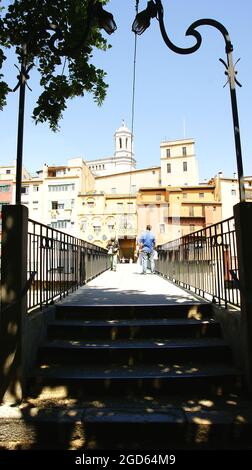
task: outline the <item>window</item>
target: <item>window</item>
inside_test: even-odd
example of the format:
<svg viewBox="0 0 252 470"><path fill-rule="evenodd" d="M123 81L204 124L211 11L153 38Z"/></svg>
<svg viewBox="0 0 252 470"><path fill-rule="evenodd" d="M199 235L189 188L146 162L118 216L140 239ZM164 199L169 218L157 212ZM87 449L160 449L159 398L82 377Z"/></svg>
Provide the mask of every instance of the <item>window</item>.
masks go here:
<svg viewBox="0 0 252 470"><path fill-rule="evenodd" d="M171 165L169 162L167 165L167 173L171 173Z"/></svg>
<svg viewBox="0 0 252 470"><path fill-rule="evenodd" d="M199 193L199 198L202 198L200 199L204 198L204 193Z"/></svg>
<svg viewBox="0 0 252 470"><path fill-rule="evenodd" d="M194 216L194 207L193 206L189 206L189 216L192 217Z"/></svg>
<svg viewBox="0 0 252 470"><path fill-rule="evenodd" d="M0 185L0 192L9 192L11 187L10 185ZM21 191L22 193L22 188Z"/></svg>
<svg viewBox="0 0 252 470"><path fill-rule="evenodd" d="M183 199L187 199L188 195L187 193L183 193Z"/></svg>
<svg viewBox="0 0 252 470"><path fill-rule="evenodd" d="M72 191L75 190L75 185L74 183L72 184L68 184L54 185L50 185L48 186L49 192L53 192L70 191L68 190Z"/></svg>
<svg viewBox="0 0 252 470"><path fill-rule="evenodd" d="M187 170L187 162L183 162L183 171L186 172Z"/></svg>
<svg viewBox="0 0 252 470"><path fill-rule="evenodd" d="M159 224L159 232L161 233L165 233L165 224Z"/></svg>
<svg viewBox="0 0 252 470"><path fill-rule="evenodd" d="M127 137L125 141L126 143L126 148L128 148L128 139Z"/></svg>
<svg viewBox="0 0 252 470"><path fill-rule="evenodd" d="M7 169L6 172L6 174L11 174L11 170L9 169Z"/></svg>
<svg viewBox="0 0 252 470"><path fill-rule="evenodd" d="M187 148L186 147L182 147L182 155L185 156L187 155Z"/></svg>
<svg viewBox="0 0 252 470"><path fill-rule="evenodd" d="M115 219L113 217L109 217L107 221L107 225L109 232L112 232L114 230L115 224Z"/></svg>
<svg viewBox="0 0 252 470"><path fill-rule="evenodd" d="M119 145L121 149L122 147L122 140L123 139L119 138Z"/></svg>
<svg viewBox="0 0 252 470"><path fill-rule="evenodd" d="M84 220L82 220L80 227L82 231L86 231L88 227L88 222L85 218Z"/></svg>
<svg viewBox="0 0 252 470"><path fill-rule="evenodd" d="M52 201L52 210L57 210L58 208L58 201Z"/></svg>
<svg viewBox="0 0 252 470"><path fill-rule="evenodd" d="M22 186L21 189L21 194L28 194L29 192L29 187L27 186Z"/></svg>
<svg viewBox="0 0 252 470"><path fill-rule="evenodd" d="M166 157L169 158L170 158L171 154L170 149L166 149Z"/></svg>
<svg viewBox="0 0 252 470"><path fill-rule="evenodd" d="M232 196L236 196L236 190L235 189L231 189L231 194Z"/></svg>
<svg viewBox="0 0 252 470"><path fill-rule="evenodd" d="M94 201L93 200L89 200L88 202L87 200L87 205L88 209L93 209L94 207Z"/></svg>
<svg viewBox="0 0 252 470"><path fill-rule="evenodd" d="M114 188L111 188L111 193L114 194L116 193L116 187L112 187Z"/></svg>
<svg viewBox="0 0 252 470"><path fill-rule="evenodd" d="M123 211L123 203L117 203L117 213L122 213Z"/></svg>
<svg viewBox="0 0 252 470"><path fill-rule="evenodd" d="M161 200L161 194L156 194L156 200L159 201Z"/></svg>
<svg viewBox="0 0 252 470"><path fill-rule="evenodd" d="M121 229L125 229L129 228L128 225L128 220L127 216L124 216L124 215L120 217L119 224L119 228Z"/></svg>
<svg viewBox="0 0 252 470"><path fill-rule="evenodd" d="M51 222L51 227L54 228L58 229L67 228L67 227L70 222L70 220L59 220L61 221Z"/></svg>
<svg viewBox="0 0 252 470"><path fill-rule="evenodd" d="M96 235L99 235L101 232L101 226L95 226L94 224L93 229Z"/></svg>
<svg viewBox="0 0 252 470"><path fill-rule="evenodd" d="M63 170L56 170L56 176L61 176L65 174L66 174L66 169L61 169Z"/></svg>
<svg viewBox="0 0 252 470"><path fill-rule="evenodd" d="M133 203L127 203L127 207L128 213L129 214L133 213Z"/></svg>
<svg viewBox="0 0 252 470"><path fill-rule="evenodd" d="M38 192L39 190L39 186L37 185L33 185L33 192Z"/></svg>

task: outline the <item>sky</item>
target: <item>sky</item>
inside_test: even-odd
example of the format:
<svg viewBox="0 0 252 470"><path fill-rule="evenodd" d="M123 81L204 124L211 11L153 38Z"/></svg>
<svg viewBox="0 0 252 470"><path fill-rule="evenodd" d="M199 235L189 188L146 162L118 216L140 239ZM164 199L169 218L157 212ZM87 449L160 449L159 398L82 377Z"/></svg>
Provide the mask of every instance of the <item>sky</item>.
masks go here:
<svg viewBox="0 0 252 470"><path fill-rule="evenodd" d="M201 181L207 180L221 171L228 177L237 171L229 86L223 87L226 81L223 64L219 63L219 58L226 60L224 39L218 30L209 26L201 26L198 30L202 37L202 45L198 51L189 55L178 55L166 47L161 35L158 22L154 17L149 28L137 40L134 136L134 151L138 169L160 164L160 143L165 140L175 140L193 137L198 161ZM113 14L117 25L116 33L107 37L112 48L106 52L94 51L93 63L107 72L106 81L109 87L104 104L98 108L90 94L70 101L60 123L60 131L54 134L47 123L35 125L31 117L32 110L39 95L38 76L34 68L30 73L29 85L33 91L27 90L26 96L23 164L33 175L45 163L52 165L66 164L68 158L83 157L84 161L112 156L114 152L114 134L124 119L127 126L131 128L134 34L131 29L135 14L135 0L112 0L104 7ZM185 37L185 32L191 23L202 18L212 18L222 23L229 32L234 47L233 60L241 59L236 66L237 78L242 85L236 89L239 114L244 174L252 176L252 80L251 39L252 1L248 0L163 0L165 27L170 38L177 46L188 47L194 45L194 37ZM0 165L11 164L16 159L18 96L17 92L9 94L7 107L0 113L0 132L1 138ZM11 88L15 86L17 71L14 65L17 61L14 54L10 54L5 68L6 78ZM146 7L146 0L140 0L139 11ZM3 0L2 5L10 2Z"/></svg>

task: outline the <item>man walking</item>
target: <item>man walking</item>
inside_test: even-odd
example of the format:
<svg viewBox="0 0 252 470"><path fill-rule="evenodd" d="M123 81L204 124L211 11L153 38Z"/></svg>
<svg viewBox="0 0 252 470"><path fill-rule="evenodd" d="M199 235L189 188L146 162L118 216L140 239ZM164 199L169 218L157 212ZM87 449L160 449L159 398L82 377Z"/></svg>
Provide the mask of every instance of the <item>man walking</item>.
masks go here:
<svg viewBox="0 0 252 470"><path fill-rule="evenodd" d="M142 234L139 240L141 253L142 253L142 270L143 268L142 274L146 274L147 273L147 269L148 259L150 262L151 273L154 273L155 270L154 255L155 242L156 243L155 237L151 230L151 226L147 224L146 229L146 231Z"/></svg>
<svg viewBox="0 0 252 470"><path fill-rule="evenodd" d="M111 238L107 245L108 252L110 264L110 270L115 271L116 271L117 265L117 261L119 249L119 245L115 238Z"/></svg>

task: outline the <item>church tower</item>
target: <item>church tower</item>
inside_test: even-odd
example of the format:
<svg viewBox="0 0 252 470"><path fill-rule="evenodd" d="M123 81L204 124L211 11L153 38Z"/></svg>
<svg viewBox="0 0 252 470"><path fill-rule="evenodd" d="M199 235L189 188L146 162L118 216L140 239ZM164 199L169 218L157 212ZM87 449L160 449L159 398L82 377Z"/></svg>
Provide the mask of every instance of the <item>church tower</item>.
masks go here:
<svg viewBox="0 0 252 470"><path fill-rule="evenodd" d="M123 172L133 170L136 166L136 162L134 158L133 147L133 136L130 130L126 126L123 119L121 127L119 127L115 133L115 151L114 153L115 163L118 171L122 171Z"/></svg>
<svg viewBox="0 0 252 470"><path fill-rule="evenodd" d="M92 160L86 162L88 166L92 173L96 176L102 176L110 174L129 172L136 168L136 162L134 158L133 149L133 136L130 130L126 126L124 121L122 121L122 125L116 131L114 135L115 141L115 150L113 156Z"/></svg>

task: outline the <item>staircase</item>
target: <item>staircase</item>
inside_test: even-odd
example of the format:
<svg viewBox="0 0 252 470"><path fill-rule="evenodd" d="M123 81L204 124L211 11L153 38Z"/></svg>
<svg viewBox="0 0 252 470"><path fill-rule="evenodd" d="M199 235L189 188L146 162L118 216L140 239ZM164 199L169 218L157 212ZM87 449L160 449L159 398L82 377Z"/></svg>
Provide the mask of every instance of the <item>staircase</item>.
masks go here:
<svg viewBox="0 0 252 470"><path fill-rule="evenodd" d="M184 304L160 305L134 305L75 306L63 305L56 306L56 319L48 327L48 339L39 349L37 366L29 380L29 393L28 404L38 407L44 431L39 431L38 448L48 448L127 449L189 449L230 448L245 442L243 428L237 431L235 422L238 411L241 378L234 368L230 349L222 338L220 325L212 317L210 303L194 304L188 302Z"/></svg>

